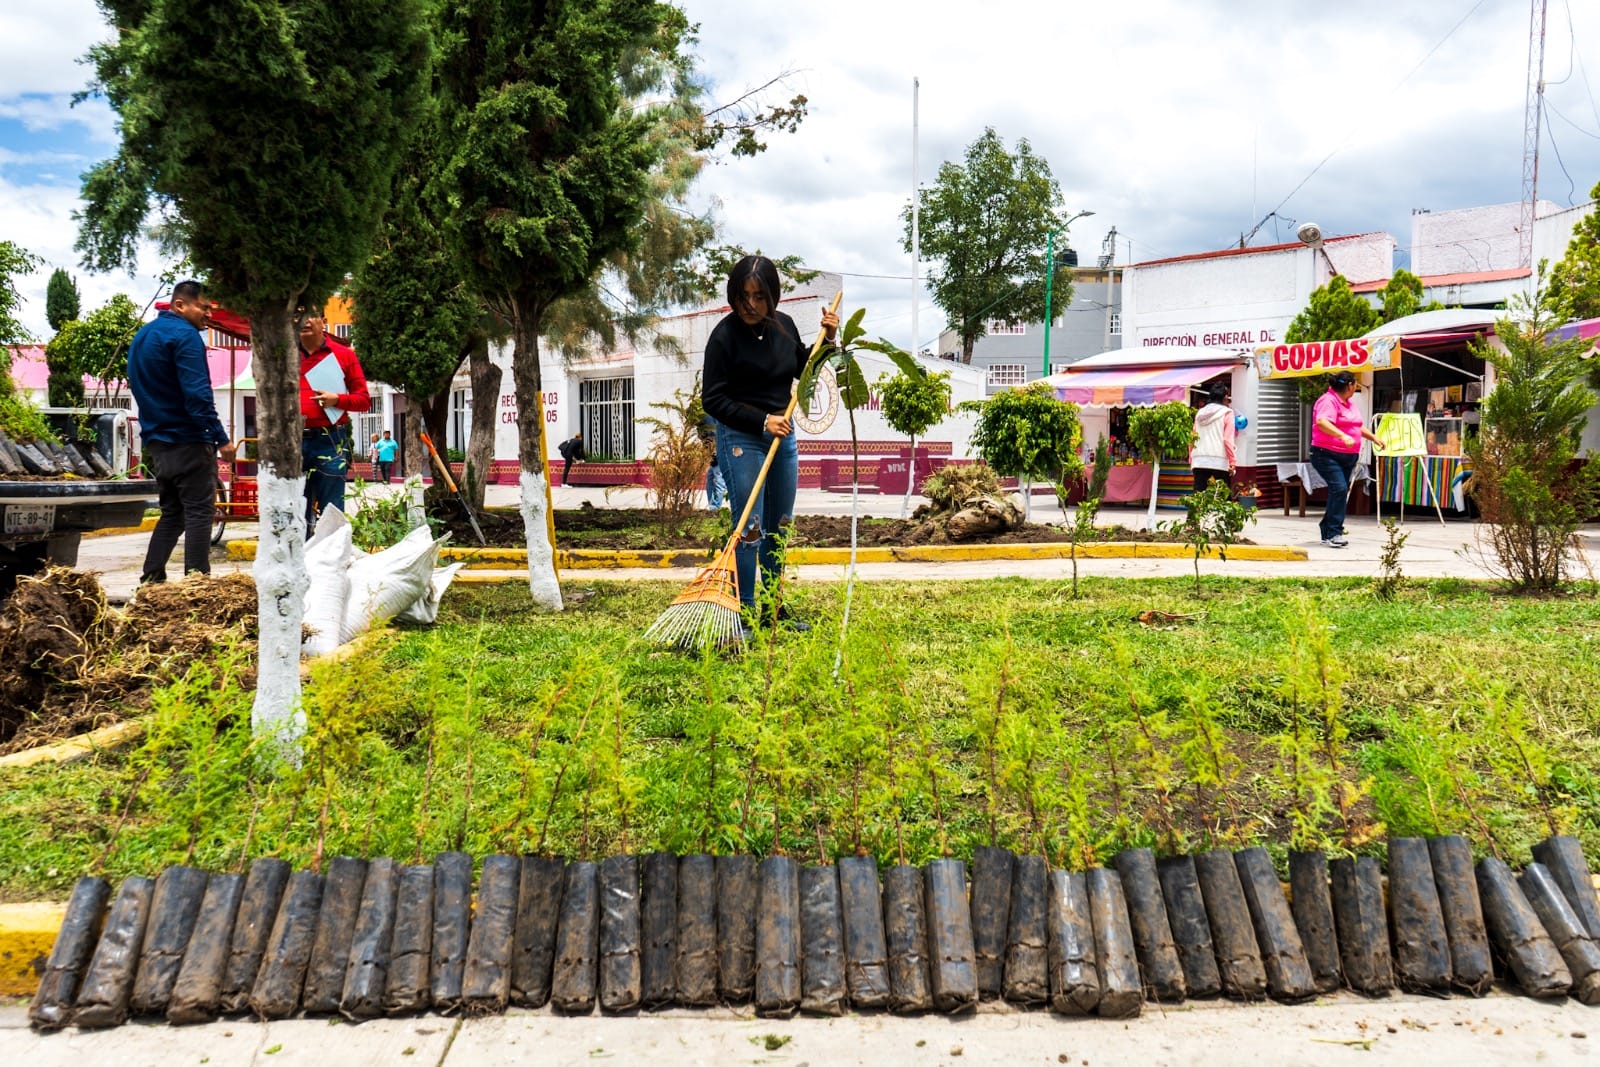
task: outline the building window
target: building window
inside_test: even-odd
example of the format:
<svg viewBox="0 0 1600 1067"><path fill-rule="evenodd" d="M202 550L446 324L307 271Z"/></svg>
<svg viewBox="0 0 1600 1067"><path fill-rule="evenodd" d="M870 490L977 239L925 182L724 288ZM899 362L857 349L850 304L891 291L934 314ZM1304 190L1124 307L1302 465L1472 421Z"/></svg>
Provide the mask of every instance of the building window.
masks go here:
<svg viewBox="0 0 1600 1067"><path fill-rule="evenodd" d="M584 438L586 452L591 460L630 460L634 458L634 383L631 377L581 380L579 384L579 426ZM565 437L565 431L560 431L560 436Z"/></svg>
<svg viewBox="0 0 1600 1067"><path fill-rule="evenodd" d="M987 383L989 387L1002 388L1017 386L1026 383L1026 366L1022 364L992 364L988 369Z"/></svg>
<svg viewBox="0 0 1600 1067"><path fill-rule="evenodd" d="M1109 333L1113 336L1117 336L1121 334L1121 315L1119 311L1112 311L1110 315L1110 320Z"/></svg>
<svg viewBox="0 0 1600 1067"><path fill-rule="evenodd" d="M471 425L471 392L467 389L452 390L450 397L449 419L447 431L447 442L449 446L464 453L468 447Z"/></svg>
<svg viewBox="0 0 1600 1067"><path fill-rule="evenodd" d="M1027 323L1008 324L1002 321L990 321L985 329L990 336L1011 335L1027 335Z"/></svg>
<svg viewBox="0 0 1600 1067"><path fill-rule="evenodd" d="M368 459L368 454L372 446L372 436L381 434L383 429L381 412L350 412L355 459L363 461Z"/></svg>
<svg viewBox="0 0 1600 1067"><path fill-rule="evenodd" d="M341 340L348 341L351 335L352 325L348 323L333 325L332 333Z"/></svg>

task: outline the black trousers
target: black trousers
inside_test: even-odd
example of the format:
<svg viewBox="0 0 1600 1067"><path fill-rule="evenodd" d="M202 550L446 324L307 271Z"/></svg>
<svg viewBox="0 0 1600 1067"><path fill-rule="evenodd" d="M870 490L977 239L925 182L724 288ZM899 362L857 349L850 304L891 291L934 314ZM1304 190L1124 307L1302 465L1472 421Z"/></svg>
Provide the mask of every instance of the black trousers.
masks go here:
<svg viewBox="0 0 1600 1067"><path fill-rule="evenodd" d="M1229 471L1197 467L1192 469L1193 489L1196 493L1203 492L1212 481L1222 481L1231 488L1232 478Z"/></svg>
<svg viewBox="0 0 1600 1067"><path fill-rule="evenodd" d="M151 537L140 582L167 581L166 566L181 534L184 539L184 573L210 573L209 544L216 505L217 485L217 447L210 443L176 444L148 441L145 445L147 458L156 476L161 513Z"/></svg>

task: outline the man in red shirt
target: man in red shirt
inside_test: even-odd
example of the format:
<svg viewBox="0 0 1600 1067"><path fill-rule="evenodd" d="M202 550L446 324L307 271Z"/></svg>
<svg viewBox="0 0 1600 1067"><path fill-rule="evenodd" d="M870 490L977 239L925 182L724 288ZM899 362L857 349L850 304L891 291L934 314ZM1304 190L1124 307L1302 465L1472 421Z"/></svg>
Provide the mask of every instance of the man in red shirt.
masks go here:
<svg viewBox="0 0 1600 1067"><path fill-rule="evenodd" d="M321 511L330 504L343 510L345 482L351 455L351 412L367 412L371 405L364 372L352 348L327 333L326 321L319 310L305 316L300 329L300 406L303 423L302 462L306 478L306 533L309 538ZM314 389L306 375L313 374L322 385L328 384L321 379L336 365L342 376L342 389ZM335 365L322 366L330 356L335 360Z"/></svg>

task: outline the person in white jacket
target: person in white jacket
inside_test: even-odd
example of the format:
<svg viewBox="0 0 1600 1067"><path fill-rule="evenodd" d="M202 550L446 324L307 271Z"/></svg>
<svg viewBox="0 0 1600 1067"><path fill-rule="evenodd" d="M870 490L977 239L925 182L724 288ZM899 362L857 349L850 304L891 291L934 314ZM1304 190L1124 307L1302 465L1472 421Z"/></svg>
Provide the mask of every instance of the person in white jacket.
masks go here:
<svg viewBox="0 0 1600 1067"><path fill-rule="evenodd" d="M1213 480L1220 480L1231 488L1232 476L1236 466L1235 453L1236 424L1235 413L1227 404L1231 399L1231 389L1225 382L1216 382L1208 388L1209 402L1196 413L1194 424L1195 436L1190 455L1194 492L1202 492Z"/></svg>

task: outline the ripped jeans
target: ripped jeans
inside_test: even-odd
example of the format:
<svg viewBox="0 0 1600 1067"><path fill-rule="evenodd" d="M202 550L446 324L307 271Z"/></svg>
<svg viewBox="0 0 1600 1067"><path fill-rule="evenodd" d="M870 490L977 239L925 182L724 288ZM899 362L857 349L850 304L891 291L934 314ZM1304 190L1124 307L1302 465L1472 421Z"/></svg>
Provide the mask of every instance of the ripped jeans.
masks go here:
<svg viewBox="0 0 1600 1067"><path fill-rule="evenodd" d="M744 607L754 607L757 587L757 567L771 581L781 574L782 562L778 533L792 522L798 479L798 451L796 437L792 432L781 444L736 550L736 573L739 599ZM751 434L717 423L716 440L718 465L726 482L730 504L735 520L743 511L765 459L772 437L764 433Z"/></svg>

